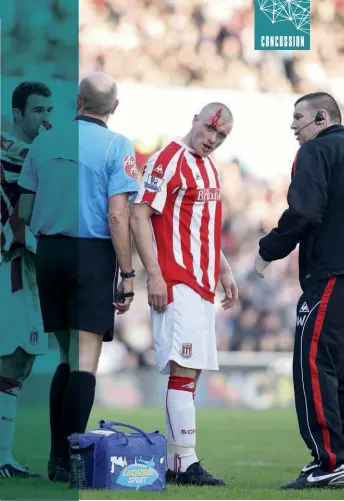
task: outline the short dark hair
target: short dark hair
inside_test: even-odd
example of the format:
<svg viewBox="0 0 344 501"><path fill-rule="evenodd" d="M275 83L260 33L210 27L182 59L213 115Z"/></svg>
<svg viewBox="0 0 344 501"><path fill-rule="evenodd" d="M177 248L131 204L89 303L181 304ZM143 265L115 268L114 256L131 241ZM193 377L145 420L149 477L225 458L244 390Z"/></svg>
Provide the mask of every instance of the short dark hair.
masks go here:
<svg viewBox="0 0 344 501"><path fill-rule="evenodd" d="M330 120L337 123L341 123L342 119L341 112L338 104L334 98L329 94L325 92L314 92L303 96L296 101L294 106L303 101L307 101L311 104L315 111L322 109L326 110L328 112Z"/></svg>
<svg viewBox="0 0 344 501"><path fill-rule="evenodd" d="M40 82L36 82L24 81L17 86L14 90L12 96L12 109L16 108L20 110L23 115L24 115L28 99L30 95L37 94L44 97L49 97L52 95L51 91L47 85Z"/></svg>

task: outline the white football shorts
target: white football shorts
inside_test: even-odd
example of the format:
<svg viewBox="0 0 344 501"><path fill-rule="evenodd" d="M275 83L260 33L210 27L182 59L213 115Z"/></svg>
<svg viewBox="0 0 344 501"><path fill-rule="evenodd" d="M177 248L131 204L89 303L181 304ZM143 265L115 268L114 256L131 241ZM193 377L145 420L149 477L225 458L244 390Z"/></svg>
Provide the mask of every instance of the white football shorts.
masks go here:
<svg viewBox="0 0 344 501"><path fill-rule="evenodd" d="M48 335L44 333L40 307L39 295L37 285L35 268L32 254L28 251L24 249L20 249L11 255L11 261L3 261L0 264L0 356L11 355L19 346L29 354L36 355L42 355L46 353L48 348ZM11 280L11 262L15 257L22 256L22 289L12 293Z"/></svg>
<svg viewBox="0 0 344 501"><path fill-rule="evenodd" d="M168 305L164 313L157 312L151 306L152 331L154 340L155 358L159 369L162 374L170 374L170 361L174 361L182 367L205 370L219 370L218 363L215 324L215 308L214 304L206 300L185 284L173 285L173 302Z"/></svg>

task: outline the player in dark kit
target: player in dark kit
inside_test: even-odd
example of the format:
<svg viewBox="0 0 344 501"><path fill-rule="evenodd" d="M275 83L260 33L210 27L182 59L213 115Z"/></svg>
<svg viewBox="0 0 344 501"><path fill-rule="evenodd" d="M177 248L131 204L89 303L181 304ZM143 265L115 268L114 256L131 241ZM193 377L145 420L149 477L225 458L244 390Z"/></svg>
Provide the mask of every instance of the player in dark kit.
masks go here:
<svg viewBox="0 0 344 501"><path fill-rule="evenodd" d="M297 479L283 486L284 489L295 489L329 487L344 487L344 265L344 128L341 124L340 109L332 96L326 93L319 92L306 95L296 101L293 120L291 127L301 146L296 156L292 170L292 179L288 194L289 208L282 214L277 227L259 241L260 250L255 263L255 269L260 276L271 261L284 258L299 244L299 276L303 293L298 303L293 363L293 371L295 400L300 432L314 459L304 467Z"/></svg>

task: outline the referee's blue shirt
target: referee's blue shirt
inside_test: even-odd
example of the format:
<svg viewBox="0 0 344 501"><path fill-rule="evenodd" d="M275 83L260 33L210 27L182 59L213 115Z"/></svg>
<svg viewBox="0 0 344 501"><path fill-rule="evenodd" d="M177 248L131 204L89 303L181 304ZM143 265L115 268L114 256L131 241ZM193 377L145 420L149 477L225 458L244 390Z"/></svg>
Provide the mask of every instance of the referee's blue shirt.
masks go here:
<svg viewBox="0 0 344 501"><path fill-rule="evenodd" d="M110 131L102 120L80 115L62 130L52 129L41 134L34 142L24 163L18 185L36 194L30 226L31 231L37 236L62 234L69 237L111 239L108 221L108 212L109 198L117 194L128 193L130 199L137 194L138 187L134 148L130 140L124 136Z"/></svg>

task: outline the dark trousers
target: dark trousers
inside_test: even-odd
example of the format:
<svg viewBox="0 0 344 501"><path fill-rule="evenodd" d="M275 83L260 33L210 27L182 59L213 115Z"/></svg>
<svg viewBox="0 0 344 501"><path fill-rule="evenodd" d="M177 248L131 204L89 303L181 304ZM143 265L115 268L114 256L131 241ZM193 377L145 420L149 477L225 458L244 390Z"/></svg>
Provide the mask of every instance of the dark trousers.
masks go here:
<svg viewBox="0 0 344 501"><path fill-rule="evenodd" d="M331 471L339 465L344 463L344 278L342 276L307 285L297 305L297 320L294 351L293 370L295 400L300 432L307 446L311 451L314 458L321 463L321 467L327 471Z"/></svg>

